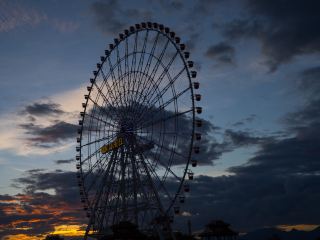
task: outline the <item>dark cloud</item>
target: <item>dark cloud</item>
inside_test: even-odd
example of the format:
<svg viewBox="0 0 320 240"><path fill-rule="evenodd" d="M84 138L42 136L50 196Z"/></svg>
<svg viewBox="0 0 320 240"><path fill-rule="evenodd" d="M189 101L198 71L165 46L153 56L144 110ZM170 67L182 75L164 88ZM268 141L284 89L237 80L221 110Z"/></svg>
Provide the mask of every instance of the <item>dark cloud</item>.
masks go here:
<svg viewBox="0 0 320 240"><path fill-rule="evenodd" d="M5 202L6 201L10 201L14 200L14 197L13 197L9 195L0 195L0 201Z"/></svg>
<svg viewBox="0 0 320 240"><path fill-rule="evenodd" d="M195 181L191 185L191 192L190 197L186 200L187 204L182 209L193 213L191 219L194 229L200 229L212 219L223 219L233 225L237 230L246 231L267 226L274 226L284 224L319 224L319 213L318 203L320 199L319 188L320 179L318 175L292 175L291 172L275 174L267 170L262 174L253 168L251 172L241 173L237 173L233 176L210 177L206 176L196 176Z"/></svg>
<svg viewBox="0 0 320 240"><path fill-rule="evenodd" d="M0 25L0 32L7 32L16 28L24 26L30 26L34 27L46 21L48 17L45 13L34 8L30 8L30 6L23 6L22 2L16 1L0 1L0 14L1 18Z"/></svg>
<svg viewBox="0 0 320 240"><path fill-rule="evenodd" d="M310 126L318 124L320 119L320 99L316 99L314 100L310 100L309 102L305 103L304 108L299 111L291 113L288 113L285 117L285 122L291 126L293 128L301 128Z"/></svg>
<svg viewBox="0 0 320 240"><path fill-rule="evenodd" d="M116 108L112 107L106 108L105 112L112 112L110 121L116 125L118 120L119 116L125 116L124 122L136 122L137 112L144 112L139 118L139 123L150 123L148 124L142 124L142 132L148 133L147 135L142 137L138 134L139 141L143 144L147 144L154 143L154 147L148 156L153 159L161 154L161 158L166 160L173 159L173 164L176 165L185 164L186 157L181 157L181 155L187 156L186 153L190 148L191 135L193 126L193 122L191 113L183 115L176 114L175 112L167 110L160 110L154 107L150 108L149 106L137 103L127 107ZM199 118L202 122L202 127L196 127L195 132L201 134L201 141L195 141L193 146L199 146L201 150L197 157L199 159L199 163L205 165L212 165L214 160L218 159L225 150L225 145L217 140L214 135L215 131L219 130L219 128L209 121ZM100 123L89 118L84 120L84 131L86 131L94 126L101 126ZM175 157L171 155L172 151L178 153ZM87 140L86 140L81 144L85 144ZM149 124L152 122L157 124ZM163 137L166 131L165 137Z"/></svg>
<svg viewBox="0 0 320 240"><path fill-rule="evenodd" d="M185 43L187 48L191 50L194 50L196 45L196 43L198 40L200 36L200 33L195 31L194 32L190 34L188 39Z"/></svg>
<svg viewBox="0 0 320 240"><path fill-rule="evenodd" d="M91 7L96 17L96 22L99 28L104 32L111 33L115 33L119 31L119 29L123 29L125 25L121 20L116 17L116 10L117 12L119 7L118 4L119 2L115 0L109 0L111 1L103 2L97 2L93 3Z"/></svg>
<svg viewBox="0 0 320 240"><path fill-rule="evenodd" d="M158 4L167 12L174 12L183 10L184 6L185 8L184 1L178 0L161 0L159 1L150 1L154 3L154 4Z"/></svg>
<svg viewBox="0 0 320 240"><path fill-rule="evenodd" d="M316 128L316 126L320 124L320 94L319 96L320 88L320 67L314 67L306 69L299 74L298 89L302 92L305 97L305 102L300 110L295 112L289 113L285 116L284 121L287 124L293 129L301 133L304 128L304 134L308 127Z"/></svg>
<svg viewBox="0 0 320 240"><path fill-rule="evenodd" d="M254 114L251 114L251 115L247 117L232 124L233 127L239 127L249 123L251 123L258 117Z"/></svg>
<svg viewBox="0 0 320 240"><path fill-rule="evenodd" d="M207 15L211 16L214 12L216 5L223 1L219 0L197 0L199 1L195 1L195 4L192 9L192 16L204 17L202 16Z"/></svg>
<svg viewBox="0 0 320 240"><path fill-rule="evenodd" d="M77 125L76 125L62 121L58 121L52 125L46 127L32 123L20 124L19 126L25 130L26 134L31 135L33 136L27 139L31 144L35 144L39 146L46 147L50 147L50 144L56 144L69 139L72 138L76 137L76 135ZM40 145L37 144L42 144Z"/></svg>
<svg viewBox="0 0 320 240"><path fill-rule="evenodd" d="M127 27L129 23L136 22L140 22L148 19L150 21L152 16L151 12L147 10L139 8L131 9L132 8L126 9L121 5L120 6L121 2L114 0L108 0L104 1L99 1L95 2L90 6L94 14L96 19L96 23L100 30L108 34L115 34Z"/></svg>
<svg viewBox="0 0 320 240"><path fill-rule="evenodd" d="M317 28L320 22L320 15L318 14L320 10L320 4L316 1L303 1L296 0L292 1L286 0L280 2L264 0L263 1L245 0L245 6L248 11L247 17L234 20L227 24L223 29L224 35L230 39L238 39L244 37L249 37L256 38L262 43L262 52L267 58L267 63L271 71L275 71L280 64L287 63L294 57L301 54L318 53L320 49L320 33Z"/></svg>
<svg viewBox="0 0 320 240"><path fill-rule="evenodd" d="M196 177L191 189L192 194L187 202L185 209L193 214L191 218L196 228L200 228L211 219L223 219L232 224L237 230L244 231L267 226L305 224L320 224L319 217L320 185L320 106L319 95L307 94L305 105L294 112L286 114L284 123L286 128L286 134L280 137L266 138L256 137L246 132L226 130L225 135L229 137L229 141L239 146L244 146L254 144L260 148L253 157L249 158L246 164L229 168L230 176L213 177L203 176ZM298 89L306 93L314 93L319 91L317 68L304 70L300 75L301 79Z"/></svg>
<svg viewBox="0 0 320 240"><path fill-rule="evenodd" d="M299 90L306 92L310 94L309 96L312 97L318 97L318 95L320 88L320 66L316 66L318 67L314 67L303 70L299 76L300 79L299 84Z"/></svg>
<svg viewBox="0 0 320 240"><path fill-rule="evenodd" d="M14 182L19 185L23 186L27 193L33 193L37 191L52 189L56 190L56 195L62 198L67 199L72 202L75 201L75 197L71 197L78 189L76 178L76 172L68 172L57 170L52 172L48 172L43 170L38 170L34 171L27 171L27 176L15 179ZM64 180L69 179L69 182ZM69 195L70 199L67 197Z"/></svg>
<svg viewBox="0 0 320 240"><path fill-rule="evenodd" d="M75 161L75 159L71 158L73 159L59 160L55 160L55 163L59 165L60 164L67 164L71 163Z"/></svg>
<svg viewBox="0 0 320 240"><path fill-rule="evenodd" d="M257 37L263 34L264 30L264 25L260 25L262 24L258 21L256 20L242 19L237 19L230 22L229 22L224 26L223 33L227 38L232 40L247 37Z"/></svg>
<svg viewBox="0 0 320 240"><path fill-rule="evenodd" d="M226 64L234 64L234 60L235 50L232 46L225 42L221 42L217 44L210 46L205 53L205 56L209 58L214 59L221 63Z"/></svg>
<svg viewBox="0 0 320 240"><path fill-rule="evenodd" d="M34 103L34 104L26 106L24 110L23 109L22 114L29 114L35 116L47 116L64 114L65 113L64 111L60 109L60 105L55 103ZM33 120L34 122L34 117Z"/></svg>
<svg viewBox="0 0 320 240"><path fill-rule="evenodd" d="M27 235L41 238L42 235L53 231L55 226L63 225L84 224L86 220L83 215L79 198L78 189L74 172L68 172L60 171L48 172L38 169L27 171L26 176L14 180L15 184L22 188L23 193L12 196L4 195L0 195L0 229L4 230L0 232L0 236L19 234L27 234ZM48 190L54 190L54 194L47 193Z"/></svg>
<svg viewBox="0 0 320 240"><path fill-rule="evenodd" d="M260 144L263 142L267 141L268 138L264 137L260 137L252 136L253 135L248 132L242 131L236 131L229 129L227 129L224 134L225 140L225 141L229 143L230 146L233 146L233 148L238 147L253 145Z"/></svg>

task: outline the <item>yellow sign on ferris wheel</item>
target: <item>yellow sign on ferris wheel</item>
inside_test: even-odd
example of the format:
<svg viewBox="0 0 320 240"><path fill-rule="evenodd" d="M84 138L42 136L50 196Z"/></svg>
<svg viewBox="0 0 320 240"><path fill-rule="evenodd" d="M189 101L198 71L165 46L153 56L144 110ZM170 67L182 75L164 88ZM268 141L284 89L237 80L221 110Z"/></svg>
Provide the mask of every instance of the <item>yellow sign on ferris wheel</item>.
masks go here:
<svg viewBox="0 0 320 240"><path fill-rule="evenodd" d="M108 144L106 144L100 148L100 152L103 154L104 154L121 146L124 144L123 138L120 137L116 139L112 142Z"/></svg>

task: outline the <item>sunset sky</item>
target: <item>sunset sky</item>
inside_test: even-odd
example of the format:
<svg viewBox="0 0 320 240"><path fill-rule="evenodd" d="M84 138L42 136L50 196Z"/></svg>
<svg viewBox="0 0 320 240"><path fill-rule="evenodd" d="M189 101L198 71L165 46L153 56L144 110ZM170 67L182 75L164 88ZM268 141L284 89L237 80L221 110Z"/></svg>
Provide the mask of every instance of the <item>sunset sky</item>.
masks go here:
<svg viewBox="0 0 320 240"><path fill-rule="evenodd" d="M294 0L273 1L267 0L210 0L188 1L177 0L127 1L107 0L103 1L21 0L0 0L0 87L1 91L0 114L0 239L38 239L50 233L72 237L81 235L87 220L81 207L75 173L75 141L78 117L86 87L96 64L106 48L118 34L131 25L145 21L158 22L168 26L178 34L186 45L197 70L203 98L201 102L204 112L202 117L209 122L210 154L204 155L199 167L195 171L196 176L181 216L176 221L176 229L184 230L187 220L191 220L193 230L199 230L212 219L222 219L231 224L234 229L244 232L264 227L272 227L309 229L320 225L320 54L320 2L309 0L304 1Z"/></svg>

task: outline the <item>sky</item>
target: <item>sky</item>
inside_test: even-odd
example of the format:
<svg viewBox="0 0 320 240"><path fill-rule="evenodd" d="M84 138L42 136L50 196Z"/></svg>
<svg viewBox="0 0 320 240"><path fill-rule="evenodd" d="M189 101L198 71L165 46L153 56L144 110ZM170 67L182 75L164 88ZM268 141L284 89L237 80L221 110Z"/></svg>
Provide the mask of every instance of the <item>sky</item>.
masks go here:
<svg viewBox="0 0 320 240"><path fill-rule="evenodd" d="M320 161L320 97L320 30L320 4L316 1L225 0L173 1L117 1L113 0L97 1L65 1L57 0L39 1L0 0L0 86L1 90L0 117L0 239L38 239L50 233L58 233L67 236L81 235L86 222L81 206L75 175L75 154L77 121L86 88L96 64L106 48L118 34L131 25L145 21L158 22L169 27L177 33L190 51L201 87L203 113L201 117L206 121L206 150L201 156L199 167L193 170L196 175L181 216L177 218L176 228L183 230L187 221L191 220L193 230L199 230L212 219L222 219L231 224L234 229L244 232L263 227L279 227L301 226L306 229L320 225Z"/></svg>

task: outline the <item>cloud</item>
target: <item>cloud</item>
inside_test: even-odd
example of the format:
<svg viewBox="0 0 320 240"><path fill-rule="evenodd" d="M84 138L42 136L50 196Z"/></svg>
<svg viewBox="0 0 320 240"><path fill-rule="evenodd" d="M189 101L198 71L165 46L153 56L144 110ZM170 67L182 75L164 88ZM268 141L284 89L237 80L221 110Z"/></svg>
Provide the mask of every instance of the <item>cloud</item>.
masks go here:
<svg viewBox="0 0 320 240"><path fill-rule="evenodd" d="M77 133L76 133L78 126L73 124L62 121L58 121L50 126L46 126L36 125L33 123L20 124L19 126L23 129L24 129L26 134L33 136L26 139L30 142L28 143L34 144L37 146L46 147L50 147L50 144L56 144L69 139L71 138L75 138Z"/></svg>
<svg viewBox="0 0 320 240"><path fill-rule="evenodd" d="M30 236L44 237L44 235L54 231L56 226L63 225L77 225L80 227L85 224L86 218L84 218L83 213L78 195L78 187L76 183L75 172L65 172L61 171L47 172L43 170L32 170L27 172L25 177L22 177L15 180L15 184L20 186L24 192L13 196L5 195L0 195L0 229L4 230L0 232L0 236L14 235L19 234L26 234ZM50 194L44 191L54 190L55 194ZM69 178L69 182L64 180Z"/></svg>
<svg viewBox="0 0 320 240"><path fill-rule="evenodd" d="M251 114L251 115L241 120L237 121L231 125L234 127L240 127L245 125L246 124L251 123L258 117L254 114Z"/></svg>
<svg viewBox="0 0 320 240"><path fill-rule="evenodd" d="M70 33L75 31L79 28L79 24L73 21L67 20L55 19L53 20L52 21L52 26L57 30L62 33Z"/></svg>
<svg viewBox="0 0 320 240"><path fill-rule="evenodd" d="M87 92L84 85L72 90L63 92L49 97L45 99L40 99L31 103L27 104L20 109L16 109L16 113L4 114L1 116L0 127L1 132L0 139L0 149L4 149L9 150L19 155L40 154L40 155L47 154L54 152L62 152L74 145L75 142L73 138L76 136L76 124L74 124L78 119L79 113L81 110L81 102L83 98L83 94ZM46 142L41 143L42 140Z"/></svg>
<svg viewBox="0 0 320 240"><path fill-rule="evenodd" d="M111 33L115 33L119 31L119 29L123 29L125 25L122 21L117 18L116 15L117 11L119 11L119 7L118 2L114 0L109 0L111 1L103 2L96 2L92 4L91 8L96 17L96 22L98 27L104 32Z"/></svg>
<svg viewBox="0 0 320 240"><path fill-rule="evenodd" d="M74 159L67 159L65 160L55 160L55 163L59 165L62 164L67 164L72 163L76 160Z"/></svg>
<svg viewBox="0 0 320 240"><path fill-rule="evenodd" d="M242 131L235 131L230 129L226 129L224 134L225 140L225 141L230 143L228 144L231 146L233 146L233 148L238 147L253 145L261 144L261 143L266 141L269 139L266 137L261 137L251 136L253 135L248 132Z"/></svg>
<svg viewBox="0 0 320 240"><path fill-rule="evenodd" d="M231 224L236 231L247 231L268 226L307 224L319 225L320 210L318 206L320 199L320 114L320 98L319 94L320 88L318 82L319 78L317 66L305 70L298 74L300 80L297 88L306 96L305 104L293 112L285 114L283 123L287 134L280 136L266 137L256 136L248 132L238 131L227 129L224 135L228 147L240 147L255 144L258 148L254 155L244 164L231 167L227 170L232 174L228 176L211 177L202 175L196 176L191 186L190 194L181 210L191 212L190 218L194 229L200 229L212 219L222 219Z"/></svg>
<svg viewBox="0 0 320 240"><path fill-rule="evenodd" d="M220 42L220 43L210 46L205 53L205 56L209 58L214 59L223 64L234 64L234 60L235 50L232 46L225 42Z"/></svg>
<svg viewBox="0 0 320 240"><path fill-rule="evenodd" d="M26 7L22 5L15 1L0 1L0 32L6 32L16 28L19 27L27 25L28 26L35 26L47 20L47 16L46 14L35 9L34 8Z"/></svg>
<svg viewBox="0 0 320 240"><path fill-rule="evenodd" d="M319 2L314 1L302 2L298 0L291 1L287 0L281 2L264 0L260 1L246 0L244 6L248 13L246 17L235 19L225 25L223 29L223 33L227 38L236 40L240 38L256 38L262 43L262 52L266 58L266 63L269 67L271 71L275 71L281 64L287 63L292 60L295 56L306 54L319 53L320 47L320 33L318 30L318 25L320 21L320 17L318 13L320 8Z"/></svg>
<svg viewBox="0 0 320 240"><path fill-rule="evenodd" d="M186 46L188 49L193 51L194 50L195 50L196 43L198 40L200 36L200 33L198 32L192 32L189 36L187 41L185 42Z"/></svg>
<svg viewBox="0 0 320 240"><path fill-rule="evenodd" d="M96 19L96 23L102 32L113 35L124 29L130 22L135 21L137 22L145 20L151 20L152 15L150 11L141 8L137 9L130 8L126 9L121 6L118 1L114 0L109 0L105 1L100 1L94 2L91 6L92 11ZM123 18L124 15L127 18Z"/></svg>
<svg viewBox="0 0 320 240"><path fill-rule="evenodd" d="M214 14L215 7L222 1L220 0L200 0L196 1L194 6L193 7L193 12L192 10L193 15L195 15L199 17L206 15L212 16L213 12Z"/></svg>
<svg viewBox="0 0 320 240"><path fill-rule="evenodd" d="M309 68L302 71L299 76L300 79L299 84L299 90L305 93L309 93L310 94L309 97L317 97L318 95L318 91L320 88L320 66L316 66L316 67Z"/></svg>
<svg viewBox="0 0 320 240"><path fill-rule="evenodd" d="M319 82L320 78L320 67L314 67L303 70L298 76L299 78L298 85L298 89L305 97L305 102L301 109L297 111L287 114L284 118L284 122L297 131L303 130L303 129L307 131L308 127L313 127L317 126L320 122L320 98L319 96L320 86Z"/></svg>
<svg viewBox="0 0 320 240"><path fill-rule="evenodd" d="M179 0L174 0L168 1L162 0L160 1L159 1L161 6L167 11L180 11L184 8L184 4L183 1Z"/></svg>
<svg viewBox="0 0 320 240"><path fill-rule="evenodd" d="M34 104L28 105L22 110L22 114L29 114L35 116L47 116L63 114L65 113L64 111L60 109L60 105L55 103L50 102L48 103L35 102Z"/></svg>
<svg viewBox="0 0 320 240"><path fill-rule="evenodd" d="M256 169L250 169L252 170L236 174L232 176L208 177L210 176L196 176L194 181L191 185L191 193L186 200L186 205L182 206L182 210L190 212L192 215L191 219L194 229L200 229L212 219L222 219L231 224L237 230L246 231L267 226L274 226L282 224L319 224L317 203L320 199L319 190L320 177L316 175L291 175L290 171L286 173L281 172L275 175L274 171L270 172L267 170L262 174ZM278 160L269 160L273 162ZM276 170L276 165L273 170Z"/></svg>
<svg viewBox="0 0 320 240"><path fill-rule="evenodd" d="M187 114L173 117L177 115L175 112L168 110L160 110L155 107L150 108L146 105L136 103L137 106L114 108L109 108L105 110L111 112L115 113L110 117L114 117L113 121L117 122L118 116L126 116L128 122L131 118L136 119L136 109L144 113L139 118L139 123L149 123L147 124L142 124L142 132L150 133L143 137L138 134L139 141L143 144L154 143L154 148L145 154L150 158L153 159L160 155L162 160L163 159L167 160L172 159L173 166L174 165L186 164L186 157L181 157L182 154L186 156L185 152L189 152L191 139L190 135L192 132L193 122L191 116ZM201 133L201 141L195 141L193 145L201 148L200 153L196 156L199 160L199 164L208 165L213 164L213 161L219 158L223 152L225 148L224 144L217 141L212 134L220 128L207 121L207 120L199 118L203 122L202 127L196 128L195 132ZM91 126L98 125L91 120L90 124ZM86 126L86 120L85 122L85 129L89 129L90 126ZM176 152L178 154L171 155L172 152ZM166 133L164 137L162 136Z"/></svg>

